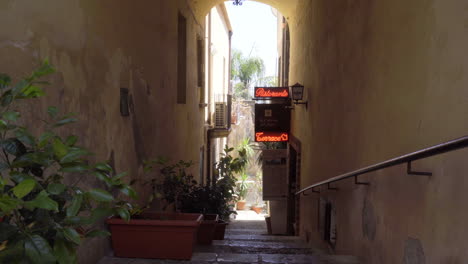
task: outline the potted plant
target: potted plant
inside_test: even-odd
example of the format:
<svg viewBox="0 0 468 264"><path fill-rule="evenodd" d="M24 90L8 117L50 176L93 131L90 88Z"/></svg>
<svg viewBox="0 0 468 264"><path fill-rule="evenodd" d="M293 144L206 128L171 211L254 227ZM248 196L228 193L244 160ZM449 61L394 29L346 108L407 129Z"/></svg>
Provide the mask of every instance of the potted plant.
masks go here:
<svg viewBox="0 0 468 264"><path fill-rule="evenodd" d="M162 166L160 173L162 177L162 181L155 179L151 180L150 184L153 191L148 201L147 205L142 208L136 207L132 212L132 216L129 222L118 218L110 218L107 222L111 231L112 245L116 256L123 257L151 258L168 259L190 259L192 255L195 238L196 233L203 218L202 214L179 213L181 197L183 193L190 193L196 183L191 175L185 171L192 163L183 161L170 165L166 165L166 159L158 159L146 163L145 171L149 171L158 165ZM165 203L164 210L173 205L176 212L155 212L150 210L151 204L155 198L162 199Z"/></svg>
<svg viewBox="0 0 468 264"><path fill-rule="evenodd" d="M77 263L76 249L86 238L109 235L107 231L101 229L95 225L109 215L118 214L125 218L129 215L125 202L116 200L112 194L116 190L132 197L137 196L132 188L122 181L123 174L115 175L112 168L106 163L93 163L87 158L91 153L77 144L78 140L76 136L61 137L57 132L60 127L78 121L71 115L61 115L56 107L48 107L49 119L45 121L45 131L38 136L34 136L27 127L19 126L17 122L21 115L15 103L19 100L36 98L45 95L37 78L53 73L53 68L46 62L30 76L13 85L9 76L0 73L0 141L1 155L0 170L0 217L4 218L0 225L0 263ZM107 189L81 187L80 182L87 177L93 177ZM73 178L66 177L72 173Z"/></svg>
<svg viewBox="0 0 468 264"><path fill-rule="evenodd" d="M245 172L241 174L240 179L237 183L237 197L238 195L237 207L236 205L237 210L245 210L245 205L246 203L245 198L250 184L248 182L248 176Z"/></svg>
<svg viewBox="0 0 468 264"><path fill-rule="evenodd" d="M261 200L262 196L263 185L262 178L262 174L261 172L257 172L254 183L254 185L256 193L256 201L254 205L253 205L251 209L257 213L258 214L260 214L262 212L264 204Z"/></svg>

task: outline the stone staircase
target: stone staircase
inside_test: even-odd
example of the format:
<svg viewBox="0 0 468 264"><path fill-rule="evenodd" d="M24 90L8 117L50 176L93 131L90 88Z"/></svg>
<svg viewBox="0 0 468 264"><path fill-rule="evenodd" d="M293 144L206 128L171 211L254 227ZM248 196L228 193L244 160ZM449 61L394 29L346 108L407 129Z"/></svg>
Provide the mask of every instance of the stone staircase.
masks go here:
<svg viewBox="0 0 468 264"><path fill-rule="evenodd" d="M265 221L243 221L235 220L231 222L226 231L225 240L215 240L212 245L206 246L197 245L191 261L160 260L144 259L132 259L109 257L105 257L98 264L163 264L192 263L198 264L235 263L252 263L291 264L360 264L359 260L351 256L347 256L329 255L324 252L311 248L301 241L299 237L287 236L278 236L266 235L266 230Z"/></svg>

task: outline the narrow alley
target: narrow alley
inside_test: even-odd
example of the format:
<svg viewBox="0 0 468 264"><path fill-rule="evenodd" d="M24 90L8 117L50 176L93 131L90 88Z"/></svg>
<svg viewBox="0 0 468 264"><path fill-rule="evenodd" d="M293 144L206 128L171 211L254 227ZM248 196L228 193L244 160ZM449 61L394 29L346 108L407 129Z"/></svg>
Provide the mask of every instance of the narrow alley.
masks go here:
<svg viewBox="0 0 468 264"><path fill-rule="evenodd" d="M252 211L238 211L238 215L236 220L232 220L226 230L225 240L214 240L212 245L206 246L197 245L191 261L162 260L156 259L141 259L119 258L108 256L103 258L98 264L164 264L191 263L202 264L225 263L254 263L291 264L361 264L357 258L350 256L330 255L320 250L313 248L303 242L300 237L294 236L282 236L268 235L267 228L262 216L258 216Z"/></svg>

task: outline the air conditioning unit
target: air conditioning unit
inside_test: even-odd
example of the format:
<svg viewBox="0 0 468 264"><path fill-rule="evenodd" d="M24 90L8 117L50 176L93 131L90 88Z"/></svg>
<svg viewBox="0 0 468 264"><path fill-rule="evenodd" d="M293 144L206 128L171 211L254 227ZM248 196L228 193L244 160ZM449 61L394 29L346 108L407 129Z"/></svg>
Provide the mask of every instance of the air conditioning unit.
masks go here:
<svg viewBox="0 0 468 264"><path fill-rule="evenodd" d="M227 126L227 104L224 102L215 103L215 127L216 128L226 128Z"/></svg>

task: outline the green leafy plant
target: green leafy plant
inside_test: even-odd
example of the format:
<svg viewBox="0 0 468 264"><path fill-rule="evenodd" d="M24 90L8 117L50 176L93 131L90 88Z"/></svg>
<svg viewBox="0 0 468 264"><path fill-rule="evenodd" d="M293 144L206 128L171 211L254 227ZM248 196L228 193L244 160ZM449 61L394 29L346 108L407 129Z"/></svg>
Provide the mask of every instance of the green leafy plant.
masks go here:
<svg viewBox="0 0 468 264"><path fill-rule="evenodd" d="M78 137L71 135L62 138L55 130L78 120L71 114L61 115L56 107L48 108L49 119L45 121L45 131L36 137L26 127L18 125L21 113L15 110L15 101L36 98L45 94L38 79L55 71L46 60L43 65L26 78L13 85L8 75L0 74L0 218L0 263L77 263L76 248L87 238L108 235L108 232L96 227L96 223L100 223L103 218L116 214L128 220L131 205L124 201L117 200L112 194L117 189L125 196L136 197L134 190L122 180L123 174L116 174L108 163L91 163L88 158L92 153L77 145ZM103 188L80 188L80 183L86 176L98 180ZM35 122L30 126L38 126Z"/></svg>
<svg viewBox="0 0 468 264"><path fill-rule="evenodd" d="M237 193L239 200L245 200L245 198L248 192L250 185L250 184L248 181L248 176L245 172L241 174L240 179L237 183Z"/></svg>
<svg viewBox="0 0 468 264"><path fill-rule="evenodd" d="M145 162L145 171L147 172L155 168L156 166L160 168L159 172L162 177L155 178L150 181L152 188L152 193L149 199L147 209L154 198L162 198L167 204L163 207L164 211L169 205L174 205L175 211L179 211L180 205L180 196L183 194L190 193L197 183L191 174L187 173L187 169L194 164L190 161L185 161L181 160L176 163L167 165L168 160L164 158L160 158Z"/></svg>

